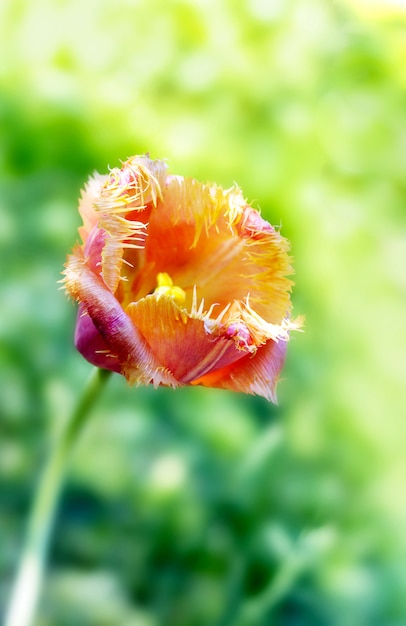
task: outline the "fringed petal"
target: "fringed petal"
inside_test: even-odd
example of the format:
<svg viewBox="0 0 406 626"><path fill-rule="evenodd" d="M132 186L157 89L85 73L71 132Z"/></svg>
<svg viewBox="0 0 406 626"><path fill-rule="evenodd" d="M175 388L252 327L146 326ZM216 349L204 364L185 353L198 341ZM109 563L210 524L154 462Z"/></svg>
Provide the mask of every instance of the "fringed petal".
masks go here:
<svg viewBox="0 0 406 626"><path fill-rule="evenodd" d="M151 211L145 250L146 259L154 268L156 272L166 271L189 294L188 307L194 284L203 295L207 304L217 303L221 309L235 300L244 300L249 296L255 311L269 323L279 324L281 319L289 315L291 282L287 276L292 273L291 260L288 253L289 244L277 231L246 203L239 189L224 190L214 185L205 185L197 181L180 177L170 177L163 192L163 202Z"/></svg>
<svg viewBox="0 0 406 626"><path fill-rule="evenodd" d="M269 340L267 343L259 348L254 357L246 356L238 362L223 369L210 373L195 381L191 384L225 389L248 394L261 396L275 403L277 403L276 388L286 355L287 341L275 341Z"/></svg>
<svg viewBox="0 0 406 626"><path fill-rule="evenodd" d="M125 310L148 343L158 360L173 373L176 379L183 383L190 383L195 380L214 370L222 368L241 359L245 353L237 348L233 340L224 336L214 338L206 329L204 320L192 317L183 309L177 306L172 297L163 295L153 294L129 305Z"/></svg>
<svg viewBox="0 0 406 626"><path fill-rule="evenodd" d="M178 383L171 373L157 359L144 339L101 278L94 274L85 261L81 250L78 246L69 257L66 265L64 282L68 293L83 305L111 353L117 358L121 368L121 372L131 384L147 384L151 383L155 386L161 384L176 387Z"/></svg>
<svg viewBox="0 0 406 626"><path fill-rule="evenodd" d="M143 215L148 205L156 206L157 202L162 196L161 188L164 184L166 167L164 162L157 160L153 161L147 157L133 157L124 163L121 169L117 168L112 169L104 184L94 205L99 217L98 224L106 233L105 244L102 253L102 275L105 282L114 294L120 280L124 249L139 249L144 247L147 234L147 214Z"/></svg>

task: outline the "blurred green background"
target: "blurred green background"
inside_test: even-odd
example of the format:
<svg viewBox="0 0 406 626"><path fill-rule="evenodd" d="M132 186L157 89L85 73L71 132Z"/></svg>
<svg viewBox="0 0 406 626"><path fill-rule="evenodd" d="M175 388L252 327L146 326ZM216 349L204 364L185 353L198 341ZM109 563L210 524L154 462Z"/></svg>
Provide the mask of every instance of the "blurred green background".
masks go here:
<svg viewBox="0 0 406 626"><path fill-rule="evenodd" d="M294 313L306 315L305 333L293 335L276 408L261 399L208 389L130 389L118 375L112 378L76 450L59 513L37 626L404 626L406 622L406 423L405 416L406 194L406 20L401 14L376 17L356 12L349 4L324 0L89 0L3 0L0 6L0 507L0 605L6 604L38 476L58 428L82 390L91 367L73 350L74 307L57 287L65 257L78 235L77 198L87 177L139 152L168 160L170 171L229 186L236 180L253 204L291 240L296 270Z"/></svg>

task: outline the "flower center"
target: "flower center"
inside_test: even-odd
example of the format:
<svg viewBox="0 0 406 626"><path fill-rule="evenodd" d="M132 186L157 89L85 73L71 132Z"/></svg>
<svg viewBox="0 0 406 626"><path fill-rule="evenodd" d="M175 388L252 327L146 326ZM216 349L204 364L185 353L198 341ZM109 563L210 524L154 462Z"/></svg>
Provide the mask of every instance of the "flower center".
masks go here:
<svg viewBox="0 0 406 626"><path fill-rule="evenodd" d="M181 305L185 302L186 296L185 292L181 287L174 285L172 280L168 273L162 272L157 274L157 286L153 292L158 296L165 295L170 297L174 300L177 305Z"/></svg>

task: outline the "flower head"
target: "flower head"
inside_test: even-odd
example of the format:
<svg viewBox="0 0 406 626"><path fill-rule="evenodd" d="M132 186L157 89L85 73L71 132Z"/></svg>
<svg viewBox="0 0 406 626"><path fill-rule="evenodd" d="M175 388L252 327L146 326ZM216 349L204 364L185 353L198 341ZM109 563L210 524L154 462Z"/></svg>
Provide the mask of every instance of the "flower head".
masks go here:
<svg viewBox="0 0 406 626"><path fill-rule="evenodd" d="M82 240L67 258L64 281L67 292L80 303L75 335L76 347L86 359L97 366L119 372L131 383L178 386L183 385L202 385L261 395L275 401L275 389L284 361L289 332L301 324L289 319L291 281L286 277L292 273L288 251L288 242L245 201L238 186L225 190L215 184L203 184L193 179L167 175L165 162L144 156L134 156L105 176L96 175L90 179L81 197L79 208L84 224L79 230Z"/></svg>

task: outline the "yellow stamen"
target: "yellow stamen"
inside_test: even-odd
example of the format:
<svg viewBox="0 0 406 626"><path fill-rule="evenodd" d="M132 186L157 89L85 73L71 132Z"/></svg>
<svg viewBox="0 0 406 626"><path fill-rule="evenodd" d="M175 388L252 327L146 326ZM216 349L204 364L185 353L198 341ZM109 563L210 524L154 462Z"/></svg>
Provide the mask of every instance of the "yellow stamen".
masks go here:
<svg viewBox="0 0 406 626"><path fill-rule="evenodd" d="M168 273L162 272L157 274L157 286L153 293L159 295L157 296L165 295L170 297L174 300L176 304L181 305L185 302L186 296L184 291L181 287L174 285L172 280Z"/></svg>

